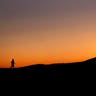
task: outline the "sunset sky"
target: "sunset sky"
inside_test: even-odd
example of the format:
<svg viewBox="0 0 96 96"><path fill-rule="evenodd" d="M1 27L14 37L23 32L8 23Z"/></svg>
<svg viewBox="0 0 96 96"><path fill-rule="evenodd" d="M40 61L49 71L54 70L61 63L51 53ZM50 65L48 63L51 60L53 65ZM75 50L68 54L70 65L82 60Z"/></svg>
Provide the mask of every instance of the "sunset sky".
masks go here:
<svg viewBox="0 0 96 96"><path fill-rule="evenodd" d="M0 0L0 67L10 67L10 62L12 58L14 58L16 63L16 67L26 66L34 64L39 64L43 63L44 64L57 63L61 63L82 61L96 56L96 0Z"/></svg>

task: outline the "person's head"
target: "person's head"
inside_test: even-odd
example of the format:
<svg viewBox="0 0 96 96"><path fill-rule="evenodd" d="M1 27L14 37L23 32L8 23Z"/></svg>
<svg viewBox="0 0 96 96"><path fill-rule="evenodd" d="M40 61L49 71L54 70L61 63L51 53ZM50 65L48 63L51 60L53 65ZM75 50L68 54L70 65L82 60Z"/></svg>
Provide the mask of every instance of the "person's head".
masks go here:
<svg viewBox="0 0 96 96"><path fill-rule="evenodd" d="M14 58L12 58L12 61L14 61Z"/></svg>

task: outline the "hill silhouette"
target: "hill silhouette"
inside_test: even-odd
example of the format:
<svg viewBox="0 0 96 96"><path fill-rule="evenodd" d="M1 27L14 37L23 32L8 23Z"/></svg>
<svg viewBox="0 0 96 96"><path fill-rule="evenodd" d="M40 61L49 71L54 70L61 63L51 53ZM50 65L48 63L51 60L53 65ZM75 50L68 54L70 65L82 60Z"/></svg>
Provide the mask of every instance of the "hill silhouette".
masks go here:
<svg viewBox="0 0 96 96"><path fill-rule="evenodd" d="M10 69L12 68L0 68L0 80L73 80L75 78L76 80L87 78L87 79L92 78L90 79L95 79L96 71L96 57L94 58L92 58L82 62L68 63L59 63L47 65L40 64L28 66L20 68Z"/></svg>

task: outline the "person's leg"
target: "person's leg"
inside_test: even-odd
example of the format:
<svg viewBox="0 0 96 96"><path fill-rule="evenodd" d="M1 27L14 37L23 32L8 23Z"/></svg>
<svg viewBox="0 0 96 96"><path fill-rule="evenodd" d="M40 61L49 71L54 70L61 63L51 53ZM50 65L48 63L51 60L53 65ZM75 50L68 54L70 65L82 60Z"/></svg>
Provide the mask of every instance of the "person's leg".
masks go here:
<svg viewBox="0 0 96 96"><path fill-rule="evenodd" d="M12 69L12 65L11 63L11 67Z"/></svg>
<svg viewBox="0 0 96 96"><path fill-rule="evenodd" d="M12 64L13 69L14 68L14 64Z"/></svg>

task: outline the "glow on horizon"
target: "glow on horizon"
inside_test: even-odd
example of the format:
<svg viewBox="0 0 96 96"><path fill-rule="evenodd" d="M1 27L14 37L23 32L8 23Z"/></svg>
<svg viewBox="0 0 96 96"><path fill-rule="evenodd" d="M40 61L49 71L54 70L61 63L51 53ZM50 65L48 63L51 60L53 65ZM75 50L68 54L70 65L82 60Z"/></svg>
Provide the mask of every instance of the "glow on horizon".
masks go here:
<svg viewBox="0 0 96 96"><path fill-rule="evenodd" d="M65 63L82 61L93 57L96 57L96 18L95 1L93 2L89 1L89 0L85 2L84 0L79 0L80 4L78 2L72 3L74 5L70 5L72 4L65 0L64 0L65 2L60 3L59 0L54 3L53 5L50 5L50 7L42 5L44 3L46 5L44 1L44 0L40 0L43 1L38 6L39 3L35 2L37 4L36 7L34 5L32 8L34 7L33 12L36 15L30 14L31 10L31 8L29 11L29 7L25 9L23 9L24 6L22 5L21 13L17 10L15 10L14 14L11 13L12 9L9 9L8 14L2 6L2 11L1 13L3 14L0 18L0 54L0 67L10 67L10 62L13 57L14 57L16 63L16 67L21 67L30 65L35 64L42 64L61 63ZM3 11L9 16L6 17L3 13ZM62 3L66 4L65 8ZM62 4L61 7L58 3ZM39 6L42 9L39 10ZM48 0L47 2L51 4ZM14 8L16 7L17 9L17 4ZM60 6L57 8L57 5ZM82 6L84 7L82 10ZM45 10L40 10L44 9L45 7ZM24 10L26 11L24 14ZM37 8L36 10L34 9Z"/></svg>

